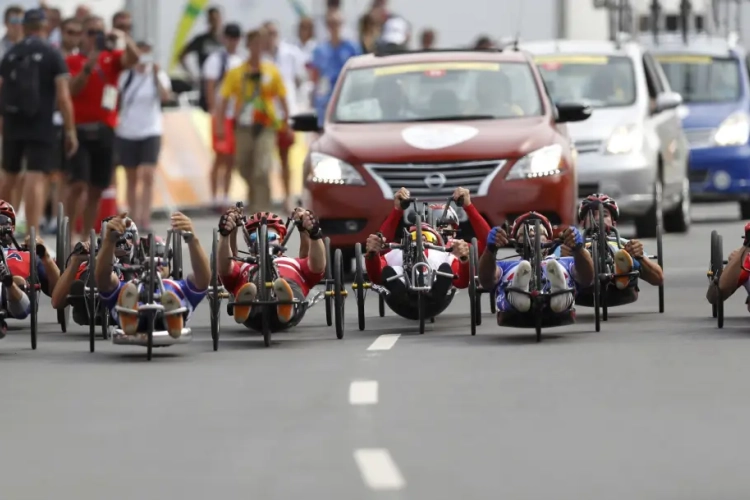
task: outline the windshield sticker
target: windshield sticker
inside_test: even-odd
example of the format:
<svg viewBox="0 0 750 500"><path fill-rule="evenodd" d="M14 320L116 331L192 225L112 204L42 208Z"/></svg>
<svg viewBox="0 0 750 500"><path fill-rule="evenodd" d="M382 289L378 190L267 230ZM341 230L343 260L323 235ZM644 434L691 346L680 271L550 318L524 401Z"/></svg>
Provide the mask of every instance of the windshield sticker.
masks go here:
<svg viewBox="0 0 750 500"><path fill-rule="evenodd" d="M543 66L546 70L546 64L555 64L559 65L568 64L580 64L601 65L605 65L609 62L609 58L605 56L566 55L553 55L551 56L541 56L534 58L536 63Z"/></svg>
<svg viewBox="0 0 750 500"><path fill-rule="evenodd" d="M458 125L433 125L431 126L415 126L404 129L402 133L402 137L406 143L415 148L425 150L434 150L448 148L465 142L475 137L479 131L473 127Z"/></svg>
<svg viewBox="0 0 750 500"><path fill-rule="evenodd" d="M708 65L712 63L712 58L709 56L702 56L682 54L678 54L674 55L660 55L656 56L657 61L661 63L688 64Z"/></svg>
<svg viewBox="0 0 750 500"><path fill-rule="evenodd" d="M438 71L447 72L445 71L464 70L487 71L499 71L500 67L500 63L464 62L447 63L428 63L404 65L396 65L379 67L374 69L374 75L381 76L419 72Z"/></svg>
<svg viewBox="0 0 750 500"><path fill-rule="evenodd" d="M360 100L341 106L337 113L340 120L349 122L368 121L377 121L382 119L382 111L378 99L372 98L368 99Z"/></svg>

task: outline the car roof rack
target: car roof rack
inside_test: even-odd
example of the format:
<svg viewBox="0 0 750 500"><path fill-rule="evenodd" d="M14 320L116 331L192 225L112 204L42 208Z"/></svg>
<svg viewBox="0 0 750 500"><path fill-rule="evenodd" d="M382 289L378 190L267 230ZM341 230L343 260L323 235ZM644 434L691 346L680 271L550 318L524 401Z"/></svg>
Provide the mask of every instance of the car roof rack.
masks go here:
<svg viewBox="0 0 750 500"><path fill-rule="evenodd" d="M412 54L435 53L467 52L494 53L503 52L504 47L485 49L463 48L452 48L430 49L398 50L377 50L372 54L378 57L383 57L399 55Z"/></svg>

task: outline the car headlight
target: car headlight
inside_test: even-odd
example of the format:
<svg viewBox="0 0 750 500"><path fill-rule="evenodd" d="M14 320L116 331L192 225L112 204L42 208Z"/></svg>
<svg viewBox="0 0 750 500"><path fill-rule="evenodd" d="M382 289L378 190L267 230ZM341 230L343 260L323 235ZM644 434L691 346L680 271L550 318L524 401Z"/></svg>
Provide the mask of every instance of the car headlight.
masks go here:
<svg viewBox="0 0 750 500"><path fill-rule="evenodd" d="M561 145L555 144L549 146L543 147L528 154L517 161L506 176L506 180L525 179L543 177L559 174L561 170L562 154L563 150Z"/></svg>
<svg viewBox="0 0 750 500"><path fill-rule="evenodd" d="M605 150L608 154L616 155L627 154L639 151L642 147L644 138L642 129L636 125L619 126L614 130L607 142Z"/></svg>
<svg viewBox="0 0 750 500"><path fill-rule="evenodd" d="M311 172L308 178L311 182L327 184L344 185L356 185L360 186L365 185L364 179L362 177L353 166L332 156L320 153L313 152L310 157L311 163Z"/></svg>
<svg viewBox="0 0 750 500"><path fill-rule="evenodd" d="M719 146L738 146L746 144L750 136L750 117L745 113L739 112L731 115L723 121L716 131L714 137L714 143Z"/></svg>

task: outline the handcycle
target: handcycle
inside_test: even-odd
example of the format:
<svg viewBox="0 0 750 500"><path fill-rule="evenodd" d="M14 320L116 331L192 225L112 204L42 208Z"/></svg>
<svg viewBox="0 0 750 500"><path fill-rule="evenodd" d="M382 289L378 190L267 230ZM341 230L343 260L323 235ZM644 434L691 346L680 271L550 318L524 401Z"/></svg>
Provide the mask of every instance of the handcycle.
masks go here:
<svg viewBox="0 0 750 500"><path fill-rule="evenodd" d="M615 226L608 229L613 233L614 241L608 236L604 218L604 213L600 201L591 202L597 208L598 217L593 217L594 209L588 212L588 228L584 232L584 239L588 243L594 266L595 279L593 286L578 293L574 304L584 307L594 307L596 333L601 331L601 321L608 321L608 308L625 305L635 302L637 298L636 293L624 294L615 287L616 279L621 278L636 279L640 275L639 271L634 270L627 273L617 273L615 269L614 254L609 242L615 242L619 250L623 248L619 232ZM663 270L662 233L661 224L657 223L657 256L647 256L651 259L656 259L659 265ZM658 286L659 292L659 312L664 314L664 284Z"/></svg>
<svg viewBox="0 0 750 500"><path fill-rule="evenodd" d="M723 328L724 324L724 300L719 285L720 279L728 260L724 258L723 249L723 238L715 229L711 233L710 262L707 274L710 286L714 287L716 295L716 300L712 307L712 316L717 319L717 324L718 328ZM746 249L750 248L750 230L745 232L743 247ZM740 266L744 272L750 274L750 270L745 265L743 256Z"/></svg>
<svg viewBox="0 0 750 500"><path fill-rule="evenodd" d="M36 350L37 346L38 326L38 316L39 296L41 292L41 283L38 274L38 260L45 250L41 245L36 245L36 231L34 227L30 227L29 240L34 247L23 246L19 244L13 234L13 230L9 227L0 229L0 234L6 241L10 242L13 246L10 250L29 253L29 276L20 288L28 297L30 302L30 311L29 315L31 343L32 350ZM7 331L7 320L12 318L6 307L7 303L7 297L2 296L1 300L2 306L0 309L0 328ZM7 270L8 266L6 251L0 251L0 260ZM2 293L7 293L4 289Z"/></svg>
<svg viewBox="0 0 750 500"><path fill-rule="evenodd" d="M546 328L570 325L575 322L575 314L573 310L562 313L549 313L549 303L552 297L573 292L573 289L566 289L555 292L545 290L545 281L543 277L542 266L543 256L541 252L545 249L550 249L562 244L562 240L558 238L542 243L542 228L540 219L527 220L523 225L523 241L513 239L509 240L508 246L516 249L516 255L506 256L502 260L519 257L531 264L532 274L528 291L510 286L506 288L506 293L511 292L528 296L531 300L531 309L525 313L515 313L511 316L505 317L502 326L517 328L534 328L536 333L536 342L542 342L542 329ZM530 228L533 221L533 239Z"/></svg>
<svg viewBox="0 0 750 500"><path fill-rule="evenodd" d="M413 240L408 230L404 228L400 243L387 243L384 252L395 250L401 250L403 257L403 273L389 278L388 282L403 279L410 294L416 294L418 311L419 333L424 335L426 320L434 323L435 315L428 316L426 311L427 299L426 295L430 292L436 278L440 276L455 279L454 273L445 273L433 268L426 260L424 250L431 250L441 252L452 251L444 246L431 244L424 241L422 229L422 222L426 204L422 203L421 209L415 210L413 222L417 237ZM361 243L356 243L355 248L355 281L352 286L357 298L359 330L364 330L365 324L365 310L366 290L374 290L383 301L390 293L385 286L376 284L369 281L364 270L364 257ZM420 201L415 198L409 198L401 201L401 206L404 210L413 204L416 209ZM445 299L445 306L440 312L451 302L456 292L456 288L452 286Z"/></svg>
<svg viewBox="0 0 750 500"><path fill-rule="evenodd" d="M291 305L296 308L309 309L322 300L325 301L326 320L329 327L335 322L336 339L343 339L345 331L345 300L347 293L344 287L344 274L343 255L340 249L335 250L332 263L330 257L330 240L325 237L324 242L326 250L326 266L325 277L316 286L323 285L324 289L316 292L312 297L301 300L280 301L273 294L273 282L280 276L274 260L283 252L296 226L291 215L287 220L287 234L280 246L275 248L273 253L269 252L268 239L268 223L266 217L262 218L256 232L258 248L256 254L246 251L237 251L237 255L230 257L233 261L256 266L255 282L259 284L257 298L253 301L236 301L221 283L218 270L218 248L219 236L218 229L213 230L210 261L211 275L208 297L210 312L211 333L214 351L218 350L221 325L221 305L223 300L228 300L227 313L232 316L234 307L241 306L259 307L261 316L261 330L265 346L270 347L273 332L271 330L271 308L281 305ZM243 221L241 228L249 242L249 234ZM243 203L237 203L237 208L243 209Z"/></svg>

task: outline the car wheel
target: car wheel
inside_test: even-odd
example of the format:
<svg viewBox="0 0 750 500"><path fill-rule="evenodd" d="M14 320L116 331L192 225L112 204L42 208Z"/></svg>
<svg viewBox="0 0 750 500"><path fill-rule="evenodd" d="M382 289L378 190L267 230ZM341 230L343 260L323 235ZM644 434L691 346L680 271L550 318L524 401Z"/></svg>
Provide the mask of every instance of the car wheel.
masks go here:
<svg viewBox="0 0 750 500"><path fill-rule="evenodd" d="M691 224L691 204L689 184L689 180L687 178L683 180L683 184L680 201L676 207L664 216L664 227L667 232L680 233L684 233L688 232Z"/></svg>
<svg viewBox="0 0 750 500"><path fill-rule="evenodd" d="M741 220L745 220L750 219L750 201L740 201Z"/></svg>
<svg viewBox="0 0 750 500"><path fill-rule="evenodd" d="M656 178L654 186L654 203L645 215L635 218L636 233L636 237L640 239L647 238L652 238L656 237L657 230L657 226L661 221L661 215L660 213L662 205L663 187L661 179Z"/></svg>

